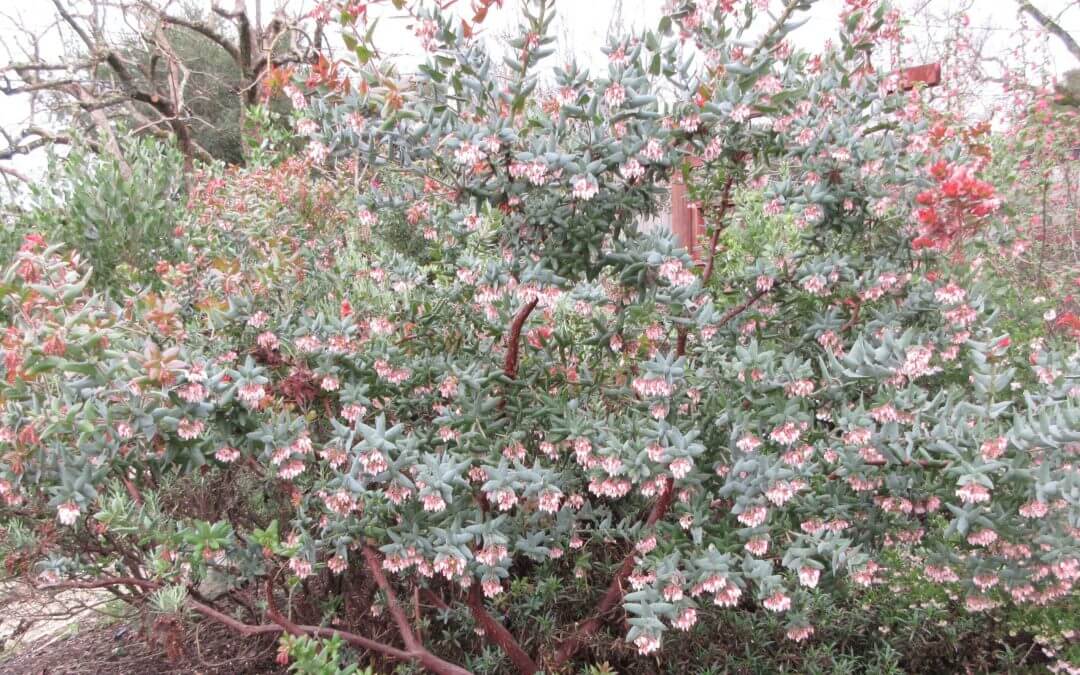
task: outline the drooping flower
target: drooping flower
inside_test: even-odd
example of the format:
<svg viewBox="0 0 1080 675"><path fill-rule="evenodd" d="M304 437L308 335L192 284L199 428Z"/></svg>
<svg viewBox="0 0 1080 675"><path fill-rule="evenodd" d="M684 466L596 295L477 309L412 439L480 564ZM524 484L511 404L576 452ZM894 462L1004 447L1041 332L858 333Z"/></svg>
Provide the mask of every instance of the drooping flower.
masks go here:
<svg viewBox="0 0 1080 675"><path fill-rule="evenodd" d="M739 103L741 104L736 105L730 114L731 119L735 122L741 124L750 118L753 114L753 110L748 105Z"/></svg>
<svg viewBox="0 0 1080 675"><path fill-rule="evenodd" d="M325 161L329 154L329 148L323 143L317 140L313 140L309 142L307 149L307 155L313 164L320 164Z"/></svg>
<svg viewBox="0 0 1080 675"><path fill-rule="evenodd" d="M622 84L613 81L604 91L604 99L608 106L612 108L617 108L622 105L626 98L626 91Z"/></svg>
<svg viewBox="0 0 1080 675"><path fill-rule="evenodd" d="M665 379L661 377L638 377L633 380L632 387L637 394L643 398L666 397L670 397L674 390L673 385Z"/></svg>
<svg viewBox="0 0 1080 675"><path fill-rule="evenodd" d="M421 499L424 511L433 512L442 512L446 507L446 503L442 496L436 492L431 492L422 496Z"/></svg>
<svg viewBox="0 0 1080 675"><path fill-rule="evenodd" d="M758 505L745 508L737 517L738 521L747 527L757 527L764 523L768 515L768 508Z"/></svg>
<svg viewBox="0 0 1080 675"><path fill-rule="evenodd" d="M777 612L784 612L791 608L791 599L781 591L777 591L763 601L763 606L770 611Z"/></svg>
<svg viewBox="0 0 1080 675"><path fill-rule="evenodd" d="M869 561L859 569L852 573L852 579L858 586L868 587L878 582L876 575L882 568L873 561Z"/></svg>
<svg viewBox="0 0 1080 675"><path fill-rule="evenodd" d="M192 440L201 436L205 429L205 423L199 419L183 418L178 424L177 433L181 439L188 440Z"/></svg>
<svg viewBox="0 0 1080 675"><path fill-rule="evenodd" d="M676 480L681 479L688 475L693 467L693 461L689 458L685 457L681 457L673 460L669 465L669 469Z"/></svg>
<svg viewBox="0 0 1080 675"><path fill-rule="evenodd" d="M744 548L750 553L755 556L761 557L767 553L769 546L769 540L765 538L753 538L746 542Z"/></svg>
<svg viewBox="0 0 1080 675"><path fill-rule="evenodd" d="M777 481L764 492L766 499L777 506L782 506L792 498L797 493L798 484L792 481Z"/></svg>
<svg viewBox="0 0 1080 675"><path fill-rule="evenodd" d="M988 460L993 460L998 458L1003 455L1007 445L1007 441L1005 437L998 437L984 442L980 447L980 451L984 459Z"/></svg>
<svg viewBox="0 0 1080 675"><path fill-rule="evenodd" d="M970 482L963 485L956 490L956 495L960 498L963 503L968 504L984 503L990 501L990 491L982 485L974 482Z"/></svg>
<svg viewBox="0 0 1080 675"><path fill-rule="evenodd" d="M635 546L637 552L643 555L647 554L656 548L657 541L655 536L649 536L638 542Z"/></svg>
<svg viewBox="0 0 1080 675"><path fill-rule="evenodd" d="M741 437L736 444L737 447L744 452L752 452L758 448L762 444L761 440L752 434Z"/></svg>
<svg viewBox="0 0 1080 675"><path fill-rule="evenodd" d="M496 504L500 511L507 511L513 508L518 503L518 497L512 489L504 488L488 494L487 496L489 500Z"/></svg>
<svg viewBox="0 0 1080 675"><path fill-rule="evenodd" d="M562 494L558 491L549 489L542 492L539 498L538 503L540 510L549 513L556 513L559 511L562 497Z"/></svg>
<svg viewBox="0 0 1080 675"><path fill-rule="evenodd" d="M811 395L815 389L814 381L803 379L790 382L784 385L784 389L787 396L792 397L803 397Z"/></svg>
<svg viewBox="0 0 1080 675"><path fill-rule="evenodd" d="M571 180L572 193L575 198L584 201L589 201L598 194L599 187L595 179L590 176L581 175L574 178Z"/></svg>
<svg viewBox="0 0 1080 675"><path fill-rule="evenodd" d="M278 470L278 476L285 480L292 480L301 474L305 468L305 464L299 460L290 460L290 461L283 463Z"/></svg>
<svg viewBox="0 0 1080 675"><path fill-rule="evenodd" d="M639 654L644 656L656 652L660 647L660 638L650 633L643 633L634 640L634 644L637 648Z"/></svg>
<svg viewBox="0 0 1080 675"><path fill-rule="evenodd" d="M680 128L687 134L694 134L701 126L701 119L700 115L694 114L687 115L680 119L679 124Z"/></svg>
<svg viewBox="0 0 1080 675"><path fill-rule="evenodd" d="M801 432L800 426L792 422L788 422L773 429L769 434L770 439L779 444L789 446L793 444L800 438Z"/></svg>
<svg viewBox="0 0 1080 675"><path fill-rule="evenodd" d="M999 603L988 597L982 596L969 595L965 597L965 609L970 612L980 612L989 610L997 607Z"/></svg>
<svg viewBox="0 0 1080 675"><path fill-rule="evenodd" d="M1037 500L1032 500L1027 502L1019 507L1019 513L1022 517L1030 519L1036 519L1045 517L1049 511L1049 507L1045 502Z"/></svg>
<svg viewBox="0 0 1080 675"><path fill-rule="evenodd" d="M311 562L305 558L297 556L290 559L288 564L292 573L301 579L304 579L311 575L313 568Z"/></svg>
<svg viewBox="0 0 1080 675"><path fill-rule="evenodd" d="M481 583L482 590L485 597L490 598L495 597L503 592L503 587L501 582L497 578L491 577L485 577Z"/></svg>
<svg viewBox="0 0 1080 675"><path fill-rule="evenodd" d="M343 490L339 490L323 498L328 509L340 516L346 516L358 508L356 500L352 495Z"/></svg>
<svg viewBox="0 0 1080 675"><path fill-rule="evenodd" d="M642 152L642 156L649 162L659 162L663 157L663 150L659 142L654 138L648 140Z"/></svg>
<svg viewBox="0 0 1080 675"><path fill-rule="evenodd" d="M462 558L455 555L450 555L441 553L436 556L433 567L434 572L441 574L447 579L451 580L455 577L461 575L464 571L466 567L466 561Z"/></svg>
<svg viewBox="0 0 1080 675"><path fill-rule="evenodd" d="M320 388L326 391L335 391L339 389L340 385L338 378L332 375L325 375L320 382Z"/></svg>
<svg viewBox="0 0 1080 675"><path fill-rule="evenodd" d="M697 278L691 271L686 269L680 260L672 258L663 262L658 269L658 275L667 281L673 286L678 287L686 287L692 285Z"/></svg>
<svg viewBox="0 0 1080 675"><path fill-rule="evenodd" d="M69 501L60 504L57 508L57 517L59 522L65 526L69 526L74 525L78 518L80 513L80 508L75 502Z"/></svg>
<svg viewBox="0 0 1080 675"><path fill-rule="evenodd" d="M471 166L484 159L485 155L484 151L479 147L467 141L463 141L454 152L454 159L456 163L468 166Z"/></svg>
<svg viewBox="0 0 1080 675"><path fill-rule="evenodd" d="M810 625L803 625L789 628L786 633L786 637L796 642L801 642L810 638L814 633L814 627Z"/></svg>
<svg viewBox="0 0 1080 675"><path fill-rule="evenodd" d="M808 566L804 566L799 569L798 576L801 585L811 588L815 588L817 586L820 576L820 570L816 568Z"/></svg>
<svg viewBox="0 0 1080 675"><path fill-rule="evenodd" d="M255 410L260 408L266 398L266 392L264 387L258 383L249 382L239 387L237 393L237 397L245 407Z"/></svg>
<svg viewBox="0 0 1080 675"><path fill-rule="evenodd" d="M672 625L679 630L688 631L697 623L697 614L696 609L689 607L683 610L672 622Z"/></svg>
<svg viewBox="0 0 1080 675"><path fill-rule="evenodd" d="M966 297L966 290L951 282L935 291L935 297L939 303L950 305L954 305L964 301Z"/></svg>
<svg viewBox="0 0 1080 675"><path fill-rule="evenodd" d="M215 452L215 458L219 461L225 463L230 463L239 458L240 452L235 448L227 446L223 446Z"/></svg>
<svg viewBox="0 0 1080 675"><path fill-rule="evenodd" d="M823 295L825 290L827 287L827 281L825 277L819 274L815 274L807 277L800 281L800 286L808 292L814 295Z"/></svg>
<svg viewBox="0 0 1080 675"><path fill-rule="evenodd" d="M719 606L728 608L737 606L741 597L742 592L739 587L732 583L728 583L715 592L714 603Z"/></svg>
<svg viewBox="0 0 1080 675"><path fill-rule="evenodd" d="M986 528L988 529L982 529L972 533L967 538L968 543L974 546L988 547L999 539L997 534L994 530Z"/></svg>

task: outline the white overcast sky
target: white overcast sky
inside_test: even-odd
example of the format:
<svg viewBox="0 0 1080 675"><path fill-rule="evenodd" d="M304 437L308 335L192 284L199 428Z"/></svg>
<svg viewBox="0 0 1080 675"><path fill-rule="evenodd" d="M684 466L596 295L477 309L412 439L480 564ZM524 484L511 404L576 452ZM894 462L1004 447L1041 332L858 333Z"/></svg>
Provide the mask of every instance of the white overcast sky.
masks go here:
<svg viewBox="0 0 1080 675"><path fill-rule="evenodd" d="M573 53L583 65L604 63L600 49L612 27L634 31L657 26L664 0L554 0L557 16L554 31L562 43L559 54ZM1006 55L1009 47L1019 39L1039 40L1034 30L1020 37L1016 0L895 0L894 5L908 9L914 23L910 30L925 44L928 31L943 30L942 18L959 7L967 7L971 26L988 40L989 55ZM21 35L13 21L40 34L48 29L55 10L49 0L0 0L0 66L7 64L11 52L18 58ZM792 35L792 42L813 52L820 49L825 40L837 34L839 13L845 0L817 0L809 14L810 21ZM1062 26L1074 36L1080 36L1080 0L1032 0L1042 11L1059 19ZM5 129L17 131L26 125L29 109L25 100L0 97L0 123ZM376 40L385 50L401 49L396 45L414 46L416 42L407 32L403 21L387 21L380 24ZM494 10L483 28L497 36L517 23L519 0L506 0L504 10ZM1080 66L1055 38L1046 42L1053 72L1059 73ZM268 17L277 5L294 10L312 6L311 0L263 0L263 16ZM41 165L40 157L20 158L16 167L32 171ZM188 5L211 7L211 0L187 0ZM47 49L59 51L62 47L56 39L46 44ZM405 61L416 61L421 55L402 53ZM71 6L79 6L79 0L61 0ZM912 7L926 7L921 13L911 14ZM913 46L906 58L918 59ZM459 0L459 5L466 9L471 2ZM223 3L231 7L232 0ZM245 0L252 6L255 0Z"/></svg>

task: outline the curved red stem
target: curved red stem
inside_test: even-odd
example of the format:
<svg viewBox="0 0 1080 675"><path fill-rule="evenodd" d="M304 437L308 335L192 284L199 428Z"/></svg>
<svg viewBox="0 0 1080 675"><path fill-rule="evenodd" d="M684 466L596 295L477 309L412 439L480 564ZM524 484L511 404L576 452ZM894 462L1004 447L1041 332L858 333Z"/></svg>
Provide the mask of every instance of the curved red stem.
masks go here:
<svg viewBox="0 0 1080 675"><path fill-rule="evenodd" d="M571 635L560 644L549 665L552 670L559 668L574 655L593 634L601 628L607 615L622 599L625 593L624 587L635 566L635 553L633 549L624 559L592 616L579 624ZM673 480L669 475L665 482L664 488L654 504L646 520L646 527L652 527L665 516L671 504L674 492Z"/></svg>
<svg viewBox="0 0 1080 675"><path fill-rule="evenodd" d="M468 595L468 604L474 618L484 631L485 638L504 651L522 675L531 675L539 671L539 667L532 659L520 646L512 634L499 622L494 619L485 609L479 583L473 582Z"/></svg>

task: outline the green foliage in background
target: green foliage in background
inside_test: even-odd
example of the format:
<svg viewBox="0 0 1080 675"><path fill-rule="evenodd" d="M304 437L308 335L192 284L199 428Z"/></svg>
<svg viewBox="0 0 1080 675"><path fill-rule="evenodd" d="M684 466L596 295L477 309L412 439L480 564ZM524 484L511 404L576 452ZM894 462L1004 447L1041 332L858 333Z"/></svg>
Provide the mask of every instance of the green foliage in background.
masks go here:
<svg viewBox="0 0 1080 675"><path fill-rule="evenodd" d="M4 242L4 256L12 256L22 236L29 232L37 232L52 240L67 242L82 253L93 266L92 286L101 290L131 283L140 284L149 283L156 261L173 258L172 237L184 203L183 192L182 157L176 149L148 139L127 143L123 153L131 172L127 177L120 161L112 156L92 154L77 146L66 158L53 158L46 179L32 191L32 207L15 222L9 239Z"/></svg>

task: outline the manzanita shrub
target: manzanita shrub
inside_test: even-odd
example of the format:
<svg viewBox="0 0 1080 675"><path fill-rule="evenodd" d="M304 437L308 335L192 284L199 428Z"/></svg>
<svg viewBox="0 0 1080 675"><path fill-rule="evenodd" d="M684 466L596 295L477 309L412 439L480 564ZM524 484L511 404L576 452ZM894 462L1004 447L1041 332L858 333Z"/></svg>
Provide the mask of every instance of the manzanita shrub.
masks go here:
<svg viewBox="0 0 1080 675"><path fill-rule="evenodd" d="M1079 386L1077 357L1047 341L1018 345L996 330L981 268L964 264L963 248L992 229L1001 201L966 148L933 135L920 94L867 64L877 44L898 38L898 14L871 0L848 0L837 44L811 56L785 40L811 2L676 2L657 30L609 44L607 71L594 77L569 63L540 78L550 47L551 2L530 4L520 35L497 60L474 33L491 3L482 3L470 24L423 3L406 7L430 60L408 79L374 56L365 3L333 7L361 63L324 64L286 86L307 149L278 165L204 176L192 193L177 262L158 265L164 293L115 301L86 291L89 269L75 252L32 235L4 272L2 482L11 562L49 586L105 587L158 613L193 612L249 636L286 634L279 654L306 672L338 660L342 643L368 654L372 664L411 662L436 673L463 673L486 639L520 672L563 671L621 616L625 642L643 656L662 652L666 632L713 630L726 612L759 609L784 617L790 640L814 639L813 595L844 585L869 586L886 581L885 554L959 594L969 612L990 611L1002 603L1049 603L1070 593L1080 574ZM503 622L499 598L523 578L581 588L583 613L540 633ZM711 228L700 268L670 234L641 226L658 210L674 172L684 172ZM718 243L752 206L790 235L741 265L715 266ZM426 607L472 617L477 636L440 655ZM378 245L378 231L404 223L423 234L421 252L406 257ZM307 638L332 638L321 650Z"/></svg>

